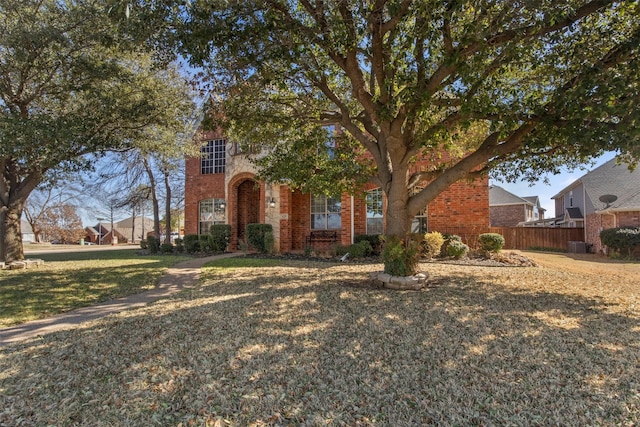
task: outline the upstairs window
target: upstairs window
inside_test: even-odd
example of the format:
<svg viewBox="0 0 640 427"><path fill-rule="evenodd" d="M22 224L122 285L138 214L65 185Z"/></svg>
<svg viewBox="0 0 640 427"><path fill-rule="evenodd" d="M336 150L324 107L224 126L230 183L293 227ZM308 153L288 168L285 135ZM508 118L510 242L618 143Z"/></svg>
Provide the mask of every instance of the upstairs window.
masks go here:
<svg viewBox="0 0 640 427"><path fill-rule="evenodd" d="M366 193L366 234L372 235L379 234L383 234L383 221L384 217L383 212L383 198L381 189L377 188Z"/></svg>
<svg viewBox="0 0 640 427"><path fill-rule="evenodd" d="M226 140L222 139L214 139L206 142L201 148L201 174L207 174L224 173L226 164Z"/></svg>
<svg viewBox="0 0 640 427"><path fill-rule="evenodd" d="M341 229L341 202L340 198L328 197L321 195L312 195L311 200L311 229Z"/></svg>

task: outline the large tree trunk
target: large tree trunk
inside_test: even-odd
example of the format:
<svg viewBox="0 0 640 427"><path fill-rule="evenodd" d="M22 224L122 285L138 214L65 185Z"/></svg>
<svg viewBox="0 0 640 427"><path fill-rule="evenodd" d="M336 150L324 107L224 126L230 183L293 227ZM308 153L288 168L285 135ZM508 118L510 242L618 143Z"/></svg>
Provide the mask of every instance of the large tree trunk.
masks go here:
<svg viewBox="0 0 640 427"><path fill-rule="evenodd" d="M156 183L154 175L148 160L146 157L143 157L143 162L144 166L149 178L150 187L154 218L154 237L159 240L160 238L160 228L159 205L156 189Z"/></svg>
<svg viewBox="0 0 640 427"><path fill-rule="evenodd" d="M163 170L166 196L165 201L165 239L164 243L171 243L171 192L169 170Z"/></svg>
<svg viewBox="0 0 640 427"><path fill-rule="evenodd" d="M401 173L395 173L386 193L387 198L386 217L386 234L403 238L410 233L412 218L407 208L409 196L409 191L407 187L406 178L403 176L395 176Z"/></svg>
<svg viewBox="0 0 640 427"><path fill-rule="evenodd" d="M22 212L24 204L23 200L10 202L8 206L0 206L0 253L3 261L7 263L24 259L24 255L21 228L21 222Z"/></svg>

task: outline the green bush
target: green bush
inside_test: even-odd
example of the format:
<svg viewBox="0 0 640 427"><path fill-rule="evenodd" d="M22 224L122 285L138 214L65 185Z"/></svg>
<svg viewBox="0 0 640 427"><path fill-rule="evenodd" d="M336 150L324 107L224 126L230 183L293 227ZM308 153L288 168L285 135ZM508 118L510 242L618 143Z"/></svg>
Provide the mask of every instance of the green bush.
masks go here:
<svg viewBox="0 0 640 427"><path fill-rule="evenodd" d="M164 254L168 254L173 253L173 249L174 249L173 245L170 243L162 243L160 246L160 252Z"/></svg>
<svg viewBox="0 0 640 427"><path fill-rule="evenodd" d="M213 252L225 252L231 240L231 233L232 235L231 225L227 224L215 224L210 227L211 243L211 247Z"/></svg>
<svg viewBox="0 0 640 427"><path fill-rule="evenodd" d="M356 244L362 241L368 241L372 249L372 253L379 254L381 251L382 244L381 239L382 236L378 234L370 235L362 234L364 235L356 235L354 238L354 243Z"/></svg>
<svg viewBox="0 0 640 427"><path fill-rule="evenodd" d="M177 238L174 241L176 251L179 253L183 253L185 250L184 242L183 239Z"/></svg>
<svg viewBox="0 0 640 427"><path fill-rule="evenodd" d="M504 237L497 233L484 233L479 235L478 240L481 250L488 253L497 253L501 251L504 246L505 242Z"/></svg>
<svg viewBox="0 0 640 427"><path fill-rule="evenodd" d="M384 266L384 272L393 276L411 276L415 274L420 255L420 242L414 239L413 236L408 236L403 240L394 236L387 237L389 238L384 237L384 242L382 255Z"/></svg>
<svg viewBox="0 0 640 427"><path fill-rule="evenodd" d="M359 242L348 246L336 245L333 250L336 257L341 257L348 253L350 258L356 259L369 257L373 252L371 245L368 240L360 240Z"/></svg>
<svg viewBox="0 0 640 427"><path fill-rule="evenodd" d="M264 233L264 245L266 253L273 253L274 249L275 242L273 233L269 231Z"/></svg>
<svg viewBox="0 0 640 427"><path fill-rule="evenodd" d="M148 247L147 240L143 239L140 241L140 245L141 249L148 249Z"/></svg>
<svg viewBox="0 0 640 427"><path fill-rule="evenodd" d="M443 234L444 242L441 248L441 256L449 256L448 253L448 248L449 244L453 241L456 241L462 243L462 240L460 236L453 234Z"/></svg>
<svg viewBox="0 0 640 427"><path fill-rule="evenodd" d="M205 253L209 253L213 252L213 240L211 235L209 234L204 234L199 236L199 243L200 251Z"/></svg>
<svg viewBox="0 0 640 427"><path fill-rule="evenodd" d="M273 230L271 224L263 224L255 223L253 224L246 224L246 234L248 243L257 251L261 253L267 253L267 248L265 240L265 234L270 232L273 238Z"/></svg>
<svg viewBox="0 0 640 427"><path fill-rule="evenodd" d="M196 253L200 251L200 245L199 236L195 234L184 235L184 246L187 253L192 254Z"/></svg>
<svg viewBox="0 0 640 427"><path fill-rule="evenodd" d="M158 238L151 236L150 235L147 239L147 246L150 254L158 254L160 251L160 241Z"/></svg>
<svg viewBox="0 0 640 427"><path fill-rule="evenodd" d="M603 245L604 245L621 255L624 255L631 258L635 250L640 247L640 227L621 227L617 228L607 229L601 231L600 236Z"/></svg>
<svg viewBox="0 0 640 427"><path fill-rule="evenodd" d="M455 240L450 240L447 246L447 255L454 258L459 259L465 257L469 249L468 246L461 241Z"/></svg>
<svg viewBox="0 0 640 427"><path fill-rule="evenodd" d="M442 234L436 231L432 232L425 233L421 246L422 250L422 255L427 258L432 258L440 255L440 252L445 240Z"/></svg>

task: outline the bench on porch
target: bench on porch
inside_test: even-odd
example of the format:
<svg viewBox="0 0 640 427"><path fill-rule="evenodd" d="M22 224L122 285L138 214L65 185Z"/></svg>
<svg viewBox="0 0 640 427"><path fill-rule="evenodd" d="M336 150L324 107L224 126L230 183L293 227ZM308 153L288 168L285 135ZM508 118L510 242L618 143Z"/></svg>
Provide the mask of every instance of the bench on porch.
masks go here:
<svg viewBox="0 0 640 427"><path fill-rule="evenodd" d="M338 236L337 231L323 230L312 230L306 238L306 244L310 246L316 242L327 242L334 243L338 241Z"/></svg>

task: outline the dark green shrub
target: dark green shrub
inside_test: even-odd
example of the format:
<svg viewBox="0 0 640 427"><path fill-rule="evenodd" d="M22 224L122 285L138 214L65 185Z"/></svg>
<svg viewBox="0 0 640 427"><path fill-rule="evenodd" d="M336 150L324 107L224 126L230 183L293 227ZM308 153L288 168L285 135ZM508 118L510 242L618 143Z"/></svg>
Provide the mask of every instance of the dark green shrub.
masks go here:
<svg viewBox="0 0 640 427"><path fill-rule="evenodd" d="M469 249L468 246L461 241L457 240L450 240L447 246L447 256L449 256L458 259L463 258L467 253Z"/></svg>
<svg viewBox="0 0 640 427"><path fill-rule="evenodd" d="M411 276L415 274L420 255L420 242L414 239L413 236L408 236L403 240L395 236L391 236L384 239L382 255L384 266L384 272L393 276Z"/></svg>
<svg viewBox="0 0 640 427"><path fill-rule="evenodd" d="M140 241L140 245L141 249L148 249L148 247L147 240L143 239Z"/></svg>
<svg viewBox="0 0 640 427"><path fill-rule="evenodd" d="M181 253L183 253L185 250L184 242L183 239L177 238L174 241L176 252Z"/></svg>
<svg viewBox="0 0 640 427"><path fill-rule="evenodd" d="M462 244L462 240L460 236L453 234L443 234L444 242L441 248L441 256L449 256L448 253L448 248L449 244L453 241L461 242Z"/></svg>
<svg viewBox="0 0 640 427"><path fill-rule="evenodd" d="M352 258L365 258L371 255L373 251L371 244L368 240L363 240L353 244L349 246L349 253Z"/></svg>
<svg viewBox="0 0 640 427"><path fill-rule="evenodd" d="M225 252L231 240L231 233L232 235L231 225L227 224L215 224L210 227L211 242L212 252Z"/></svg>
<svg viewBox="0 0 640 427"><path fill-rule="evenodd" d="M253 224L246 224L246 233L248 244L252 246L255 250L261 253L267 253L267 248L265 240L265 234L270 232L273 238L273 230L271 224L263 224L255 223Z"/></svg>
<svg viewBox="0 0 640 427"><path fill-rule="evenodd" d="M211 235L207 234L199 235L199 239L200 251L205 253L209 253L213 252L213 240Z"/></svg>
<svg viewBox="0 0 640 427"><path fill-rule="evenodd" d="M621 255L631 258L635 250L640 247L640 227L621 227L617 228L601 230L600 237L602 244Z"/></svg>
<svg viewBox="0 0 640 427"><path fill-rule="evenodd" d="M158 254L160 251L160 241L158 238L151 236L150 235L147 239L147 246L150 254Z"/></svg>
<svg viewBox="0 0 640 427"><path fill-rule="evenodd" d="M362 241L368 241L372 249L372 253L377 254L381 253L382 243L381 238L382 236L378 234L372 235L356 235L354 238L354 243L356 244Z"/></svg>
<svg viewBox="0 0 640 427"><path fill-rule="evenodd" d="M333 245L332 251L333 249L333 255L337 257L341 257L349 253L349 250L350 246L347 246L339 244L334 246Z"/></svg>
<svg viewBox="0 0 640 427"><path fill-rule="evenodd" d="M200 251L200 245L199 236L195 234L184 235L184 246L187 253L192 254L196 253Z"/></svg>
<svg viewBox="0 0 640 427"><path fill-rule="evenodd" d="M168 254L173 253L173 249L174 249L173 245L170 243L162 243L160 246L160 252L164 254Z"/></svg>
<svg viewBox="0 0 640 427"><path fill-rule="evenodd" d="M445 240L442 234L436 231L432 232L425 233L421 246L422 251L422 255L427 258L432 258L440 255L442 246Z"/></svg>
<svg viewBox="0 0 640 427"><path fill-rule="evenodd" d="M488 253L497 253L501 251L504 246L505 242L504 237L497 233L484 233L479 235L478 240L481 250Z"/></svg>
<svg viewBox="0 0 640 427"><path fill-rule="evenodd" d="M275 243L273 233L269 231L264 233L264 245L266 253L271 253L273 252Z"/></svg>

